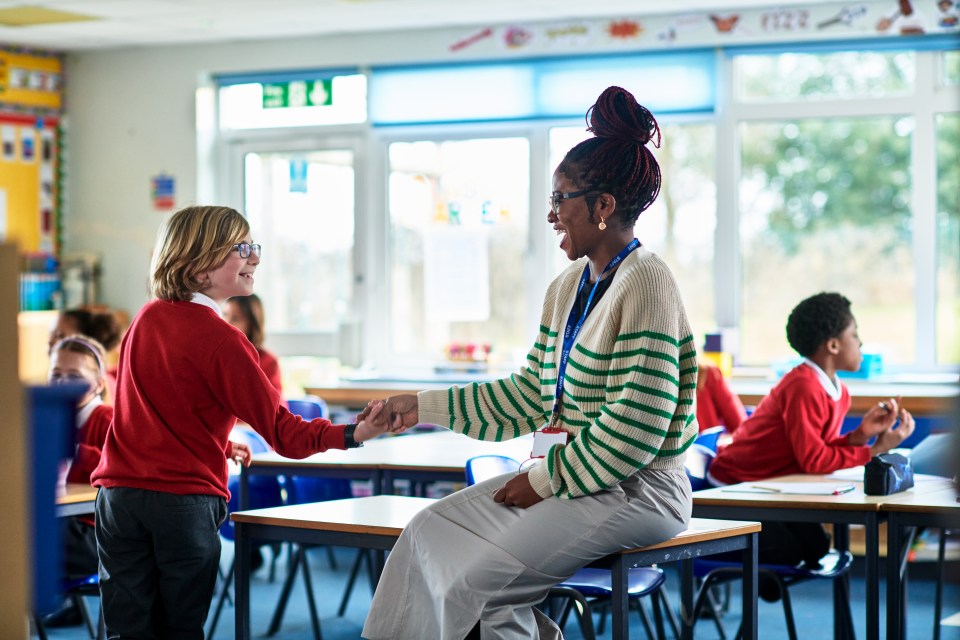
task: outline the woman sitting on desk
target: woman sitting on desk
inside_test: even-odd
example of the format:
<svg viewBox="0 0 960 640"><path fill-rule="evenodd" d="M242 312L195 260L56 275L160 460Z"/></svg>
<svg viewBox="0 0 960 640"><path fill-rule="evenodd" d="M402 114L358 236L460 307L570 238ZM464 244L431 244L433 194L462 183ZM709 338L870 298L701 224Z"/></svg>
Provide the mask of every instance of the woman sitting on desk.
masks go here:
<svg viewBox="0 0 960 640"><path fill-rule="evenodd" d="M534 448L545 459L525 473L507 474L457 492L420 512L404 531L387 562L362 634L364 638L463 640L469 633L487 639L558 638L558 627L533 608L552 588L589 562L623 549L661 542L686 529L691 510L690 487L684 471L684 452L697 434L694 406L697 367L694 341L675 281L666 265L632 236L637 217L654 202L660 187L660 171L648 143L659 146L660 132L654 117L623 88L606 89L588 113L592 137L571 148L555 172L547 219L557 233L561 248L574 263L548 287L538 335L521 372L499 381L389 398L384 409L400 429L422 422L436 423L480 440L505 440L533 432L549 423L549 431L536 433Z"/></svg>

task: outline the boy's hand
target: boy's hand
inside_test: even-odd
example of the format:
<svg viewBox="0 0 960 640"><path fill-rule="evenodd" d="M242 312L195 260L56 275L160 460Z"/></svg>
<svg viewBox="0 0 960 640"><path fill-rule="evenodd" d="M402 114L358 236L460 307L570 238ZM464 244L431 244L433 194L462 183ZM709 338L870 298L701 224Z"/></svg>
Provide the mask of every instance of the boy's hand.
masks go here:
<svg viewBox="0 0 960 640"><path fill-rule="evenodd" d="M877 438L876 442L870 447L871 455L877 455L888 451L899 446L902 442L912 434L915 428L915 422L911 414L902 407L899 414L900 424L896 429L890 429L880 434Z"/></svg>
<svg viewBox="0 0 960 640"><path fill-rule="evenodd" d="M383 411L384 405L383 401L372 402L357 416L358 420L353 437L358 442L363 442L382 434L387 430L388 426L386 415Z"/></svg>
<svg viewBox="0 0 960 640"><path fill-rule="evenodd" d="M901 405L902 400L900 396L880 402L865 413L860 424L856 430L850 434L849 441L851 445L860 446L866 445L870 439L890 430L896 422L899 416L903 411Z"/></svg>
<svg viewBox="0 0 960 640"><path fill-rule="evenodd" d="M252 459L252 452L249 446L250 445L229 441L228 458L246 467L250 466Z"/></svg>

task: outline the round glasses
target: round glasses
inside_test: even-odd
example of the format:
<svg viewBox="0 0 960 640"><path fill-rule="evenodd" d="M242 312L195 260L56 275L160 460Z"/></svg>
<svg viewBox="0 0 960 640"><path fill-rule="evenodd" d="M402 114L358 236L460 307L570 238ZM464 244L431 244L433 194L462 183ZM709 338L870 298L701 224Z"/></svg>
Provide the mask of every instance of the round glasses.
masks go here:
<svg viewBox="0 0 960 640"><path fill-rule="evenodd" d="M548 203L553 214L558 216L560 204L562 201L582 196L597 189L591 187L586 189L566 193L558 192L553 192L548 199Z"/></svg>
<svg viewBox="0 0 960 640"><path fill-rule="evenodd" d="M235 244L232 248L238 251L241 258L248 259L252 252L258 259L261 255L261 244L252 244L244 242L244 243Z"/></svg>

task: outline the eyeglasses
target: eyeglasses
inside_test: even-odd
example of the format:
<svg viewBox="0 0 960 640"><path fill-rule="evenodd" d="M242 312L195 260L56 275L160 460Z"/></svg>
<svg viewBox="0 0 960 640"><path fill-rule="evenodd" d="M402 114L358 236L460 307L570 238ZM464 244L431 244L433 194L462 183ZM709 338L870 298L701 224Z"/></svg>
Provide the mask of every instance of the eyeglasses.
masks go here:
<svg viewBox="0 0 960 640"><path fill-rule="evenodd" d="M245 242L233 245L232 249L237 250L241 258L246 259L250 257L251 253L255 255L259 258L261 255L261 244L250 244Z"/></svg>
<svg viewBox="0 0 960 640"><path fill-rule="evenodd" d="M566 193L558 192L554 192L549 196L548 201L552 212L555 216L559 214L559 206L562 201L582 196L597 189L591 187L586 189Z"/></svg>

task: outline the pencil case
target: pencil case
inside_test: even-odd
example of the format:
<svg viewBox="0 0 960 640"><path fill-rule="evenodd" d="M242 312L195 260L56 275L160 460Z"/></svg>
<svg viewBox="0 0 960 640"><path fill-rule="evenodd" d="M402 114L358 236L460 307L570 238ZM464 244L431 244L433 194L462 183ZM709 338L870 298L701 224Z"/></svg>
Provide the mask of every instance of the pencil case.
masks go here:
<svg viewBox="0 0 960 640"><path fill-rule="evenodd" d="M875 456L865 465L864 480L864 493L868 495L888 495L909 489L914 486L914 476L912 466L909 458L897 453L886 453Z"/></svg>

